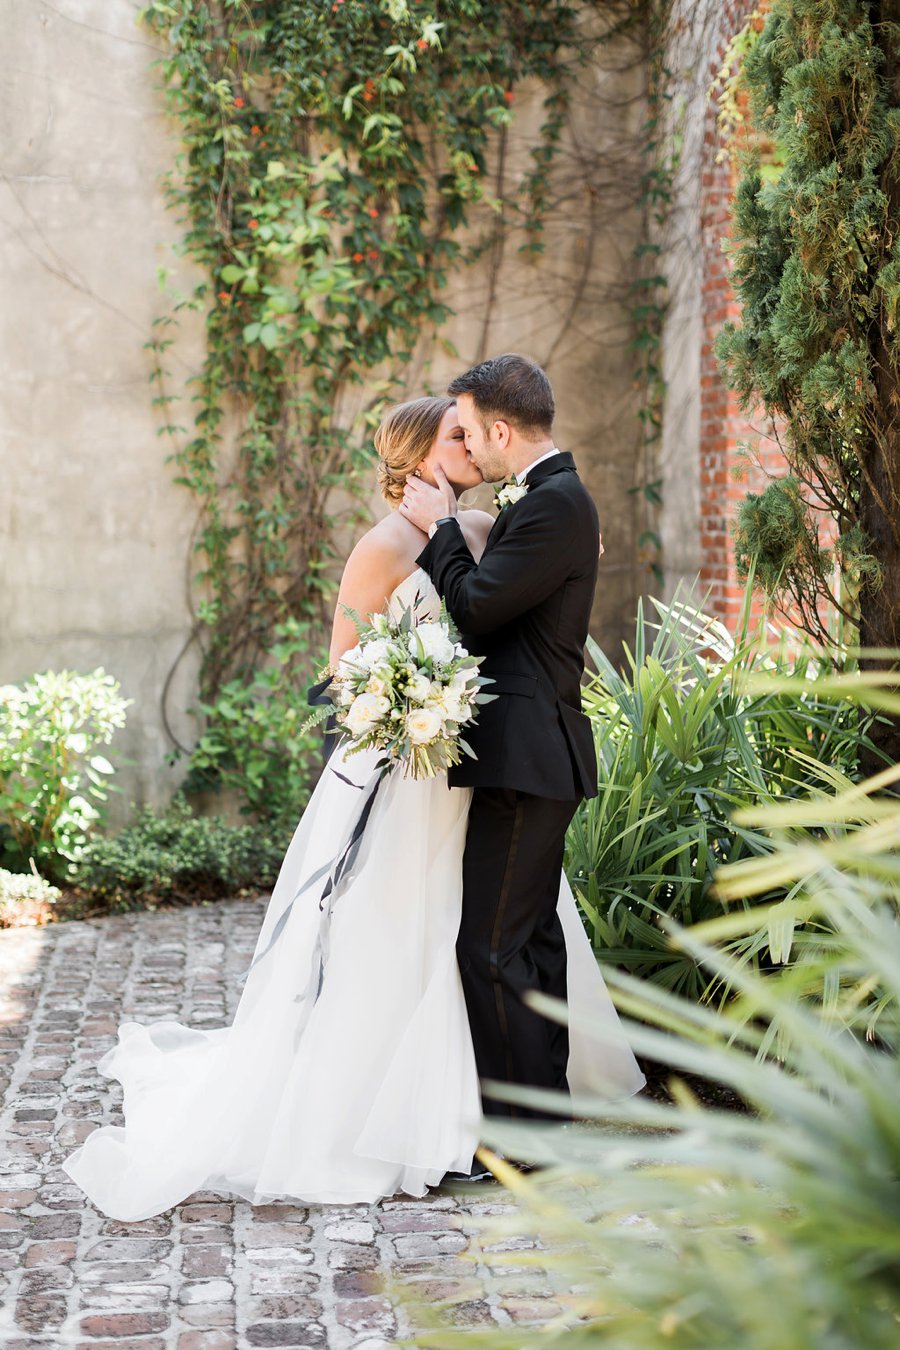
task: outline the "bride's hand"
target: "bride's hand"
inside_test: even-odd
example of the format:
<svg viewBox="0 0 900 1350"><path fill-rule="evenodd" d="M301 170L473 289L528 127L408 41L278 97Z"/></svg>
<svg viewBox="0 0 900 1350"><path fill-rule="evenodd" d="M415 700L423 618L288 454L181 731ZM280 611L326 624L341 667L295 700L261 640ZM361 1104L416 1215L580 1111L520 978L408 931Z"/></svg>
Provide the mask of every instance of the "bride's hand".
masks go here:
<svg viewBox="0 0 900 1350"><path fill-rule="evenodd" d="M439 464L435 464L433 470L437 486L431 486L418 477L411 475L406 481L403 499L398 509L403 516L425 533L434 521L449 516L456 516L458 512L456 494Z"/></svg>

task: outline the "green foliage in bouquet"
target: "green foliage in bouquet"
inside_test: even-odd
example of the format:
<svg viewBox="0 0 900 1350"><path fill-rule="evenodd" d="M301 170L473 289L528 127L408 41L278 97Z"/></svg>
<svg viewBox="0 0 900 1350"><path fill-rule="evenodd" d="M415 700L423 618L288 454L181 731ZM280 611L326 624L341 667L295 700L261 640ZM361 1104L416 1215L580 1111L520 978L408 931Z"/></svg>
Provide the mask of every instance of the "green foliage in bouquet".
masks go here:
<svg viewBox="0 0 900 1350"><path fill-rule="evenodd" d="M587 1099L574 1103L585 1123L564 1127L487 1122L487 1141L494 1149L548 1168L525 1177L497 1160L492 1164L517 1203L510 1211L474 1220L480 1231L470 1256L502 1274L505 1264L535 1269L558 1310L541 1325L449 1331L455 1305L424 1306L412 1284L402 1290L421 1350L521 1350L522 1346L610 1347L614 1350L697 1350L711 1346L739 1346L744 1350L886 1350L896 1344L900 1304L900 927L899 800L879 795L870 782L861 791L878 817L877 830L852 831L857 809L834 799L830 812L847 830L838 871L833 850L793 840L794 803L777 808L784 833L766 862L769 889L804 873L803 898L829 940L809 947L795 966L772 974L755 970L724 952L732 922L728 915L699 930L670 925L673 940L738 995L717 1013L655 984L610 968L608 978L633 1049L671 1068L670 1105L635 1097L609 1106ZM727 1084L747 1110L704 1109L681 1075ZM553 1094L503 1092L504 1096L552 1106ZM874 999L882 1006L876 1034L862 1034ZM740 895L739 872L726 868L720 880ZM539 998L541 1009L557 1017L561 1005Z"/></svg>
<svg viewBox="0 0 900 1350"><path fill-rule="evenodd" d="M480 658L469 653L460 643L458 632L443 601L436 621L420 621L412 608L405 608L399 616L375 615L370 625L347 607L358 633L358 644L342 656L332 678L337 724L349 736L348 755L370 748L383 752L385 768L403 764L404 775L423 779L460 762L463 754L475 757L462 732L476 719L478 706L496 698L484 689L493 681L478 674Z"/></svg>
<svg viewBox="0 0 900 1350"><path fill-rule="evenodd" d="M288 618L274 629L274 641L267 650L267 662L245 680L236 678L221 686L215 699L198 705L208 724L190 756L190 769L183 786L186 791L226 788L238 793L243 814L251 815L277 834L292 830L307 802L321 763L322 738L308 723L307 689L316 665L311 647L312 624Z"/></svg>
<svg viewBox="0 0 900 1350"><path fill-rule="evenodd" d="M86 675L68 671L42 673L19 685L0 687L0 864L25 873L31 860L49 879L64 880L83 852L88 836L101 823L114 767L99 748L109 745L116 730L124 726L129 700L121 699L118 682L100 668Z"/></svg>
<svg viewBox="0 0 900 1350"><path fill-rule="evenodd" d="M274 884L288 840L255 825L233 827L216 816L196 816L180 793L163 814L144 807L133 823L112 837L92 840L85 850L74 878L80 892L93 906L121 912L145 906L149 900L180 901L205 900L231 896L244 889L265 889Z"/></svg>
<svg viewBox="0 0 900 1350"><path fill-rule="evenodd" d="M733 819L738 808L831 787L855 772L861 750L871 747L869 731L874 714L858 711L846 686L824 685L816 656L806 644L792 655L783 647L768 650L749 629L749 597L736 639L719 623L678 597L668 606L654 600L659 620L654 624L639 609L634 650L622 674L590 639L588 648L597 671L586 684L583 703L592 720L599 768L599 794L580 805L568 834L566 867L601 960L622 965L646 979L698 998L709 992L710 980L688 950L671 946L662 922L669 917L687 926L722 914L722 904L714 890L714 870L724 863L769 855L774 843L767 832ZM755 930L734 943L753 962L779 963L790 957L792 931L758 922ZM753 686L753 676L762 672L792 674L791 682ZM781 897L790 892L778 886L758 899Z"/></svg>

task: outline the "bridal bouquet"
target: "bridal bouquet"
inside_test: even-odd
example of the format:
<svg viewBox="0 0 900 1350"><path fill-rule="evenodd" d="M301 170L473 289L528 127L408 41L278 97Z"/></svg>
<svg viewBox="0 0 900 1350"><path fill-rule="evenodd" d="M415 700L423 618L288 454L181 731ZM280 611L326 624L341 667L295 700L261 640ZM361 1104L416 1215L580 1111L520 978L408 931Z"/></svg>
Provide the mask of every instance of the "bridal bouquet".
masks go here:
<svg viewBox="0 0 900 1350"><path fill-rule="evenodd" d="M353 615L359 637L357 645L342 656L332 677L337 722L353 742L347 754L371 747L384 751L391 763L404 763L404 776L433 777L435 773L461 761L461 754L475 755L460 733L477 717L477 706L497 696L483 692L483 687L493 681L479 675L479 660L463 647L444 606L437 621L417 622L411 609L394 619L379 613L368 626Z"/></svg>

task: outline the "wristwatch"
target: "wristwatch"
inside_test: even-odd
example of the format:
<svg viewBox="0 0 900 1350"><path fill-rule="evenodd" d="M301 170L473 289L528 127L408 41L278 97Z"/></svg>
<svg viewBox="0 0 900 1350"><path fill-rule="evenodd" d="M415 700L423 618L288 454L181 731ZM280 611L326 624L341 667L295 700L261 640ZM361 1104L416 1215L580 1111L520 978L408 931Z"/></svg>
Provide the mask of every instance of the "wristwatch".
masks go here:
<svg viewBox="0 0 900 1350"><path fill-rule="evenodd" d="M433 538L434 534L440 526L446 523L451 522L458 518L454 516L446 516L435 521L429 526L428 533L429 539Z"/></svg>

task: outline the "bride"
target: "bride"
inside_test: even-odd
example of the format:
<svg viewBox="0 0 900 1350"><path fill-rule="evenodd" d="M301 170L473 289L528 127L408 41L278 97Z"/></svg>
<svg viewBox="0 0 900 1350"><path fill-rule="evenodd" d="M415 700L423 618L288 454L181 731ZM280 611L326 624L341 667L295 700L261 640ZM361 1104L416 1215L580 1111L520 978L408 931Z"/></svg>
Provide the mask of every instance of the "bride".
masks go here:
<svg viewBox="0 0 900 1350"><path fill-rule="evenodd" d="M422 781L390 773L374 802L352 870L330 905L320 909L321 883L311 884L344 849L380 752L366 750L347 757L338 743L289 844L264 920L233 1022L218 1030L194 1029L172 1020L120 1023L117 1042L98 1062L99 1073L122 1084L125 1126L100 1126L63 1163L63 1168L103 1213L132 1222L163 1212L199 1189L234 1193L251 1202L366 1203L401 1192L420 1198L449 1172L469 1172L479 1139L481 1116L479 1085L455 951L462 896L462 861L471 788L449 788L444 774ZM343 605L363 615L412 608L420 620L438 617L440 600L427 574L414 566L425 536L395 509L363 537L346 561L329 648L332 664L358 641ZM566 938L570 1008L606 1028L602 1043L570 1029L569 1088L614 1100L638 1092L646 1082L627 1043L563 875L558 910ZM466 450L453 399L428 397L401 404L386 415L375 436L382 495L396 508L410 473L434 483L434 465L440 466L459 495L483 480ZM478 559L493 521L484 511L468 510L459 517L467 544Z"/></svg>

